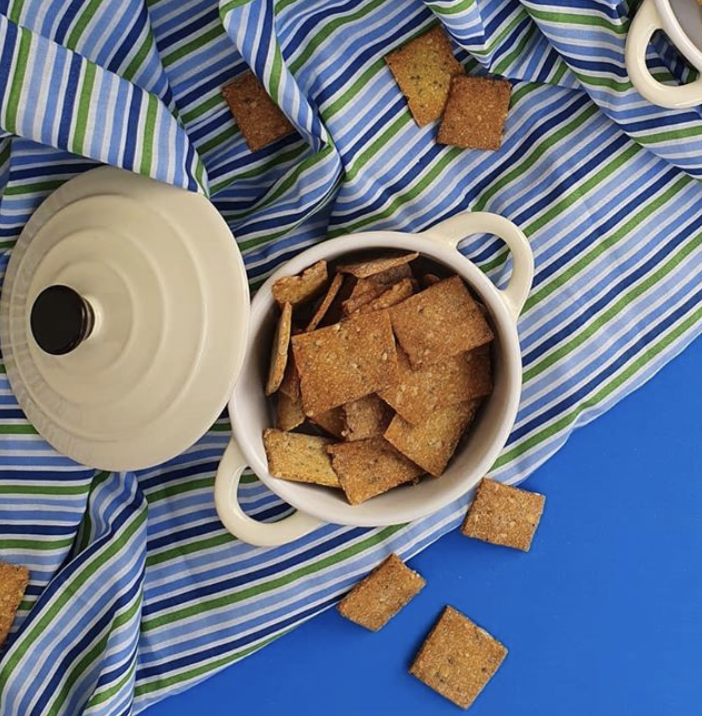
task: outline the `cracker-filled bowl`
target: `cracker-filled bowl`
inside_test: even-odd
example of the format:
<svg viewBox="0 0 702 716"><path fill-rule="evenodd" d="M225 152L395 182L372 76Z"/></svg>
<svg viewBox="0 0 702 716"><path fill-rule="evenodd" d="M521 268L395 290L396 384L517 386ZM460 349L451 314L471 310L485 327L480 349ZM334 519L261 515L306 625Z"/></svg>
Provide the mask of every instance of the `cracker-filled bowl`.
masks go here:
<svg viewBox="0 0 702 716"><path fill-rule="evenodd" d="M248 350L240 378L228 404L233 435L218 469L215 487L215 503L224 527L244 542L264 546L283 544L295 540L324 523L371 527L405 523L434 513L473 489L489 470L505 444L516 416L521 392L522 365L516 323L531 286L533 275L533 257L527 238L512 222L496 214L463 212L420 234L383 231L352 234L316 245L282 265L258 291L252 302ZM343 264L371 254L394 255L415 252L447 276L459 276L480 305L495 336L489 347L492 366L492 393L484 399L466 436L458 446L441 477L426 476L414 484L407 484L353 505L341 491L320 485L280 479L271 475L263 435L275 424L275 410L269 397L271 348L281 317L272 287L283 277L296 276L321 261ZM480 269L456 250L460 241L475 232L493 234L504 240L513 255L513 273L505 290L498 289ZM238 502L237 494L240 477L248 466L270 489L297 510L277 523L262 523L246 515Z"/></svg>

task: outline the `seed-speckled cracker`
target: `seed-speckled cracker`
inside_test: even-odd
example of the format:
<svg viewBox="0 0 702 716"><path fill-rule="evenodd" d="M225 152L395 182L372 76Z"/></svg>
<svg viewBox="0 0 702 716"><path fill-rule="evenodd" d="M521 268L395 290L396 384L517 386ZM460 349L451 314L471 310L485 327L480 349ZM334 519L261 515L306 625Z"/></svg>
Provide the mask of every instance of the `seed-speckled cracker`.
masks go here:
<svg viewBox="0 0 702 716"><path fill-rule="evenodd" d="M315 330L326 315L330 307L337 295L343 282L343 276L336 273L324 297L320 303L305 330L308 332Z"/></svg>
<svg viewBox="0 0 702 716"><path fill-rule="evenodd" d="M413 371L403 350L398 350L399 384L380 392L381 398L391 406L406 420L413 424L421 423L437 410L452 405L488 395L492 392L491 363L490 354L477 349L473 352L458 354L438 363L429 364Z"/></svg>
<svg viewBox="0 0 702 716"><path fill-rule="evenodd" d="M376 395L372 394L346 404L343 408L345 425L342 436L349 441L361 440L377 436L382 436L392 420L394 413L388 405Z"/></svg>
<svg viewBox="0 0 702 716"><path fill-rule="evenodd" d="M400 344L407 354L413 368L446 360L454 355L472 350L493 340L493 334L488 323L459 276L455 276L438 283L411 297L390 309L393 329Z"/></svg>
<svg viewBox="0 0 702 716"><path fill-rule="evenodd" d="M545 497L540 494L513 487L485 478L479 484L476 495L463 524L461 530L464 535L494 544L529 551L533 537L538 526L545 504Z"/></svg>
<svg viewBox="0 0 702 716"><path fill-rule="evenodd" d="M355 316L332 326L293 337L292 342L296 365L301 379L301 388L303 404L306 414L311 417L392 385L397 381L397 354L390 320L387 310Z"/></svg>
<svg viewBox="0 0 702 716"><path fill-rule="evenodd" d="M329 445L327 449L331 455L333 467L339 478L340 483L350 504L356 505L420 476L424 471L402 455L381 437L357 441Z"/></svg>
<svg viewBox="0 0 702 716"><path fill-rule="evenodd" d="M222 88L221 92L233 115L251 151L255 152L273 142L294 132L294 128L280 108L276 105L253 73L248 72Z"/></svg>
<svg viewBox="0 0 702 716"><path fill-rule="evenodd" d="M423 126L439 118L443 111L447 101L452 77L463 74L463 69L453 54L449 40L441 26L437 26L411 41L398 50L391 53L385 59L401 91L407 99L409 108L418 126Z"/></svg>
<svg viewBox="0 0 702 716"><path fill-rule="evenodd" d="M357 310L358 313L368 313L389 308L402 302L414 294L417 285L415 280L410 278L406 278L392 285L378 297L361 306Z"/></svg>
<svg viewBox="0 0 702 716"><path fill-rule="evenodd" d="M360 279L370 277L387 272L391 269L409 263L417 258L419 254L417 252L395 256L391 256L365 260L350 264L339 265L336 270L341 273L347 273L355 276Z"/></svg>
<svg viewBox="0 0 702 716"><path fill-rule="evenodd" d="M474 77L461 76L453 79L450 92L437 138L438 143L451 145L466 149L476 149L497 150L501 147L504 125L509 106L511 91L511 85L508 81Z"/></svg>
<svg viewBox="0 0 702 716"><path fill-rule="evenodd" d="M346 618L372 631L378 631L412 599L422 590L426 583L420 575L405 565L396 554L392 554L353 588L339 604L339 612Z"/></svg>
<svg viewBox="0 0 702 716"><path fill-rule="evenodd" d="M286 303L290 303L293 307L317 297L323 291L328 279L327 261L321 260L310 267L297 276L287 276L279 279L272 285L272 292L275 299L281 306Z"/></svg>
<svg viewBox="0 0 702 716"><path fill-rule="evenodd" d="M282 431L290 431L303 424L306 418L298 395L297 399L291 398L280 390L277 396L276 417L276 428Z"/></svg>
<svg viewBox="0 0 702 716"><path fill-rule="evenodd" d="M283 380L288 360L288 356L290 344L292 317L292 305L286 302L283 306L276 330L272 346L270 368L265 393L268 397L276 392L279 388Z"/></svg>
<svg viewBox="0 0 702 716"><path fill-rule="evenodd" d="M326 449L332 440L321 437L280 431L267 428L264 432L263 439L268 461L269 472L272 476L292 481L310 483L334 487L339 487L339 480L332 467L330 459Z"/></svg>
<svg viewBox="0 0 702 716"><path fill-rule="evenodd" d="M29 573L26 567L0 562L0 649L1 649L11 629L17 611L22 601L29 579Z"/></svg>
<svg viewBox="0 0 702 716"><path fill-rule="evenodd" d="M384 436L399 452L431 474L438 477L442 474L454 452L461 437L473 420L480 401L469 401L437 410L421 423L413 425L397 414L393 419Z"/></svg>
<svg viewBox="0 0 702 716"><path fill-rule="evenodd" d="M498 669L508 653L506 648L492 636L452 607L447 606L422 646L410 669L410 673L431 688L460 707L467 709L473 702Z"/></svg>
<svg viewBox="0 0 702 716"><path fill-rule="evenodd" d="M323 413L316 414L312 421L314 423L331 435L337 438L342 438L345 427L344 415L342 407L337 407Z"/></svg>
<svg viewBox="0 0 702 716"><path fill-rule="evenodd" d="M382 283L369 278L365 279L353 279L357 281L349 296L342 303L342 312L345 317L354 314L363 306L379 297L387 290L388 286L383 283Z"/></svg>

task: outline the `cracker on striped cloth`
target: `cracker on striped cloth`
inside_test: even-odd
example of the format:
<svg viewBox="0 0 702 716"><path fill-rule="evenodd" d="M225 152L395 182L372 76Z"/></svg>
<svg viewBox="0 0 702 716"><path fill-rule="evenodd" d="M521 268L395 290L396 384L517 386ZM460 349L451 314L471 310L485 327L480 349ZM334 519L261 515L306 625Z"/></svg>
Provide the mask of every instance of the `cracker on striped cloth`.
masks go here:
<svg viewBox="0 0 702 716"><path fill-rule="evenodd" d="M9 634L14 620L23 598L29 579L29 572L27 567L0 562L0 648L1 650Z"/></svg>

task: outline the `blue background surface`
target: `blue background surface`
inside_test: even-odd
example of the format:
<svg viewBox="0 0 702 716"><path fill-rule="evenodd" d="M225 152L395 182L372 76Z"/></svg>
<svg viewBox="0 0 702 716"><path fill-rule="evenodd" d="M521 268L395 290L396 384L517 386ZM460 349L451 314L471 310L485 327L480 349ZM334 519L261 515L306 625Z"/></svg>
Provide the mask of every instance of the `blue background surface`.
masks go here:
<svg viewBox="0 0 702 716"><path fill-rule="evenodd" d="M455 606L502 641L511 650L505 662L469 711L472 716L597 716L684 716L702 713L702 339L698 341L641 390L574 435L566 446L528 480L525 487L547 494L546 510L530 553L525 554L469 540L456 533L446 536L409 563L428 580L426 589L377 635L344 620L332 609L267 648L200 685L148 709L147 716L190 716L194 713L319 716L360 714L451 715L462 711L406 673L414 654L445 604Z"/></svg>

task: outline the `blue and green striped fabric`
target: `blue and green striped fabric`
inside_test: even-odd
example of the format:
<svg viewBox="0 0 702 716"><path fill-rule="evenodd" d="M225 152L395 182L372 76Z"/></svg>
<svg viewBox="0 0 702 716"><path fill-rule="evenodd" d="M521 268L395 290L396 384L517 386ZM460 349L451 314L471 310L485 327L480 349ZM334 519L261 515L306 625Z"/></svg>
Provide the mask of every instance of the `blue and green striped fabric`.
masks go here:
<svg viewBox="0 0 702 716"><path fill-rule="evenodd" d="M53 189L99 162L121 166L209 196L235 232L254 288L279 264L310 244L344 233L369 229L421 230L464 208L505 214L525 231L535 251L535 285L519 325L525 370L523 396L516 426L491 475L506 482L522 481L564 443L573 429L593 419L644 382L691 341L702 328L702 127L699 108L675 112L651 106L630 87L622 55L633 6L623 0L218 0L0 0L0 260L3 268L28 216ZM261 549L239 543L222 530L213 506L213 476L230 431L225 416L194 447L165 465L136 474L97 473L64 459L40 439L19 409L3 372L0 376L0 558L30 566L32 579L14 633L0 662L0 712L3 716L53 714L121 715L136 712L245 657L325 608L390 551L410 556L459 524L466 499L414 524L374 530L329 525L285 548ZM417 129L383 60L385 54L437 22L443 23L467 72L503 74L514 86L505 139L501 152L463 151L435 144L436 125ZM221 86L251 67L299 131L252 156L219 94ZM461 247L499 284L504 284L510 268L503 246L490 236L472 236ZM246 510L262 519L275 519L288 509L250 475L241 489ZM683 81L690 73L664 38L654 38L649 57L654 73L664 81Z"/></svg>

